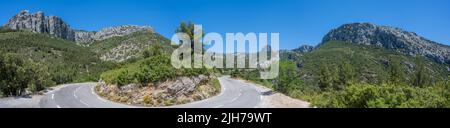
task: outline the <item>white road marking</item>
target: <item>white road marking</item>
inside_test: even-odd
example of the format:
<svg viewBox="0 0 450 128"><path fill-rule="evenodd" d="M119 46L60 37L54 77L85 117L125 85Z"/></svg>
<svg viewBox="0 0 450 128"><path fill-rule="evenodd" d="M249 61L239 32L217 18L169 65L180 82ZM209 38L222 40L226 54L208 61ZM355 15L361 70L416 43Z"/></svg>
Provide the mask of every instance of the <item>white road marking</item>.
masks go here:
<svg viewBox="0 0 450 128"><path fill-rule="evenodd" d="M95 93L94 90L95 86L94 85L91 89L91 93L97 97L97 99L101 100L101 101L106 103L107 101L102 98Z"/></svg>
<svg viewBox="0 0 450 128"><path fill-rule="evenodd" d="M222 91L225 91L226 89L227 88L223 86L222 85L223 89Z"/></svg>
<svg viewBox="0 0 450 128"><path fill-rule="evenodd" d="M242 91L241 89L239 95L231 100L230 103L235 101L240 97L242 96Z"/></svg>
<svg viewBox="0 0 450 128"><path fill-rule="evenodd" d="M234 98L229 102L233 102L237 100L239 98L237 97Z"/></svg>
<svg viewBox="0 0 450 128"><path fill-rule="evenodd" d="M81 86L77 87L73 93L73 95L77 100L78 98L78 96L76 94L79 89Z"/></svg>
<svg viewBox="0 0 450 128"><path fill-rule="evenodd" d="M223 105L219 105L214 107L212 108L219 108L225 106Z"/></svg>
<svg viewBox="0 0 450 128"><path fill-rule="evenodd" d="M81 103L89 107L89 105L88 104L81 100L79 100Z"/></svg>
<svg viewBox="0 0 450 128"><path fill-rule="evenodd" d="M52 94L51 98L54 99L54 94Z"/></svg>
<svg viewBox="0 0 450 128"><path fill-rule="evenodd" d="M56 105L57 108L62 108L58 105Z"/></svg>

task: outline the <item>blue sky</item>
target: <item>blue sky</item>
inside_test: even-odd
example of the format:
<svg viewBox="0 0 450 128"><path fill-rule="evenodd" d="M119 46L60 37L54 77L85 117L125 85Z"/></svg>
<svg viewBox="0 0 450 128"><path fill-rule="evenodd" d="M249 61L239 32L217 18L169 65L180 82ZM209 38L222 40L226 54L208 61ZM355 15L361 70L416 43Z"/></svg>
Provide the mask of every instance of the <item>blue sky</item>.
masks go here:
<svg viewBox="0 0 450 128"><path fill-rule="evenodd" d="M184 1L178 0L66 0L29 0L25 2L21 0L1 0L0 5L0 23L5 24L10 17L22 10L26 9L32 12L44 11L46 15L53 15L62 17L72 28L93 31L106 27L125 24L148 25L154 27L156 31L170 38L180 21L192 21L198 24L202 24L205 32L218 32L224 36L228 32L265 32L269 33L274 32L280 33L280 49L292 49L304 44L315 45L319 43L324 35L330 30L346 23L359 22L369 22L381 25L397 26L406 30L415 32L431 40L445 44L450 45L450 0L444 0L244 0L188 0Z"/></svg>

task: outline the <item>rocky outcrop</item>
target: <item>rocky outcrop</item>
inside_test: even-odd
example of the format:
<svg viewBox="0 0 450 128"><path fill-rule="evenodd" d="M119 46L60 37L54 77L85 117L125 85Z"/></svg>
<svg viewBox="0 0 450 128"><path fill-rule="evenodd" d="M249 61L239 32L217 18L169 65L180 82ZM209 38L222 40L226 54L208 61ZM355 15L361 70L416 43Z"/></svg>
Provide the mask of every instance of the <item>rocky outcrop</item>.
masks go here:
<svg viewBox="0 0 450 128"><path fill-rule="evenodd" d="M96 92L101 96L110 100L134 105L155 106L168 106L178 104L183 104L204 99L211 97L219 93L220 88L215 88L212 81L218 79L214 76L198 75L200 76L186 77L180 77L170 80L163 81L156 83L151 83L147 85L135 84L131 84L119 87L114 85L109 85L102 81L99 82L95 89Z"/></svg>
<svg viewBox="0 0 450 128"><path fill-rule="evenodd" d="M139 31L143 31L145 30L149 31L153 31L151 27L147 26L126 25L121 25L123 26L119 26L113 27L105 28L98 32L93 36L94 40L102 40L117 36L121 36L126 35Z"/></svg>
<svg viewBox="0 0 450 128"><path fill-rule="evenodd" d="M149 26L126 25L120 25L122 26L117 26L113 27L105 28L98 32L94 32L78 31L75 32L75 41L79 43L87 44L91 43L95 41L99 41L107 39L112 37L128 35L129 34L140 31L149 31L153 33L154 32L152 28Z"/></svg>
<svg viewBox="0 0 450 128"><path fill-rule="evenodd" d="M86 44L84 43L89 43L94 41L94 38L93 38L95 34L95 32L91 32L79 30L75 31L75 42L81 43Z"/></svg>
<svg viewBox="0 0 450 128"><path fill-rule="evenodd" d="M373 24L367 23L353 23L351 24L346 24L340 27L329 32L323 39L322 43L335 40L338 41L343 41L361 44L368 45L374 45L401 52L405 54L413 56L420 55L433 59L440 63L450 63L450 46L448 46L434 42L417 35L416 33L410 32L405 31L401 29L387 26L378 26Z"/></svg>
<svg viewBox="0 0 450 128"><path fill-rule="evenodd" d="M152 28L148 26L126 25L105 28L98 32L92 32L80 30L74 30L66 23L60 18L55 16L45 16L43 12L40 11L35 13L31 14L26 9L18 14L12 17L9 21L5 26L14 30L29 30L36 33L44 33L52 35L64 39L77 42L77 43L82 44L88 45L94 41L98 41L106 39L117 36L121 36L131 34L131 33L144 30L153 32Z"/></svg>
<svg viewBox="0 0 450 128"><path fill-rule="evenodd" d="M29 13L29 11L25 10L23 11L22 11L18 14L12 17L9 21L5 26L14 30L29 30L33 32L40 33L47 33L63 39L72 40L72 42L75 38L74 36L74 32L70 27L70 26L63 21L59 17L53 16L45 16L43 12L40 11L36 13L32 14Z"/></svg>
<svg viewBox="0 0 450 128"><path fill-rule="evenodd" d="M183 77L179 78L174 82L173 83L168 85L167 88L168 93L174 96L177 96L186 95L195 91L196 87L196 85L198 85L202 82L209 80L207 79L209 78L204 75L199 75L201 76L191 78L187 77Z"/></svg>
<svg viewBox="0 0 450 128"><path fill-rule="evenodd" d="M303 45L298 48L291 50L298 53L305 53L310 52L315 48L313 46L307 45Z"/></svg>

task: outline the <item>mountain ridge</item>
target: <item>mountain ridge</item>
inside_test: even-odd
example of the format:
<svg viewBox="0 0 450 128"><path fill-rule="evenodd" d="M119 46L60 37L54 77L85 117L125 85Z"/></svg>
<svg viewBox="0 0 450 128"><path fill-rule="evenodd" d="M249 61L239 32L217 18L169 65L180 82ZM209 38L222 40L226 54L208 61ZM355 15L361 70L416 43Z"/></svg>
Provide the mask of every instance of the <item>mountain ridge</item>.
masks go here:
<svg viewBox="0 0 450 128"><path fill-rule="evenodd" d="M324 36L322 42L318 45L331 41L342 41L360 44L369 45L373 45L390 49L395 50L408 55L414 56L419 55L427 57L432 59L440 63L450 63L450 46L449 46L432 41L420 36L413 32L406 31L402 29L394 27L388 26L381 26L369 23L352 23L348 24L345 24L337 28L332 30Z"/></svg>
<svg viewBox="0 0 450 128"><path fill-rule="evenodd" d="M110 27L104 28L97 32L91 31L79 30L71 28L70 25L63 21L60 17L54 16L45 16L44 12L40 11L35 13L31 13L27 10L23 10L8 20L8 23L3 26L15 30L29 30L36 33L44 33L52 35L67 40L76 42L83 45L90 45L92 42L107 39L113 37L127 35L139 31L149 31L154 32L153 28L149 26L125 25L114 26Z"/></svg>

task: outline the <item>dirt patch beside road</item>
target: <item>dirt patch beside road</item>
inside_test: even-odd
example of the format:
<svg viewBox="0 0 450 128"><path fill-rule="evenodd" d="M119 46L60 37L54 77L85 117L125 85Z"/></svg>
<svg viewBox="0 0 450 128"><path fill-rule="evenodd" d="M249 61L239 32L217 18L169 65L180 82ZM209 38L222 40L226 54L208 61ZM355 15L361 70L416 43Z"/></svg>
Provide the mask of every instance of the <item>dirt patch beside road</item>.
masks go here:
<svg viewBox="0 0 450 128"><path fill-rule="evenodd" d="M310 104L308 102L297 99L292 98L281 93L275 92L268 88L254 83L242 80L244 82L250 85L255 87L260 93L261 91L261 101L259 105L256 107L263 108L309 108Z"/></svg>

